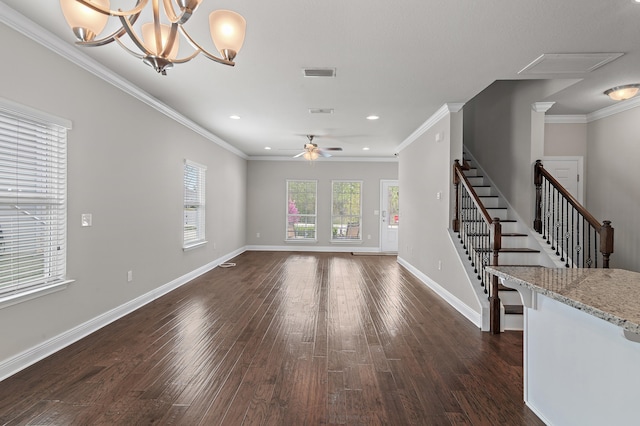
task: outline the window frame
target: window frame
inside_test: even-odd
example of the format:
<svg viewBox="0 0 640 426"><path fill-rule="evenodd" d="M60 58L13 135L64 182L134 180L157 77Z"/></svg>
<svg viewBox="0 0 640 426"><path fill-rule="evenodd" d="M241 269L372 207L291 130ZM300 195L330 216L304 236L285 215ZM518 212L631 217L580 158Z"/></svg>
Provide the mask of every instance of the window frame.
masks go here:
<svg viewBox="0 0 640 426"><path fill-rule="evenodd" d="M183 250L190 250L201 246L207 243L206 236L206 176L207 166L185 158L183 165L183 201L182 218ZM187 172L188 168L193 168L197 174L197 185L194 191L196 195L189 200L188 185L188 176ZM195 237L188 239L187 226L195 226ZM188 213L193 211L194 208L196 215L195 223L190 223Z"/></svg>
<svg viewBox="0 0 640 426"><path fill-rule="evenodd" d="M0 197L0 206L9 206L0 221L5 223L3 249L9 248L9 259L14 270L23 271L25 267L43 267L39 273L18 277L16 272L9 272L7 279L0 287L0 309L12 305L65 289L73 280L66 278L67 252L67 211L68 207L67 192L67 135L72 126L71 121L4 99L0 97L0 113L5 134L1 143L4 152L2 185L6 186L6 193L11 192L13 184L10 171L14 170L13 163L22 165L21 179L14 198L8 195ZM34 263L32 258L27 265L23 260L29 252L42 254L42 260ZM38 227L30 226L29 219L38 220ZM20 223L20 217L27 226L11 225ZM18 196L20 186L27 191ZM21 214L10 214L16 208ZM18 237L14 238L10 233L17 233ZM15 152L11 147L15 143Z"/></svg>
<svg viewBox="0 0 640 426"><path fill-rule="evenodd" d="M344 179L340 180L331 180L331 203L330 207L331 211L330 224L330 241L333 243L363 242L362 234L363 235L362 229L363 193L363 187L364 185L362 180L357 180ZM334 200L336 196L335 189L335 183L354 183L359 184L359 214L357 215L352 214L344 215L334 215ZM338 237L334 232L334 217L344 217L357 218L358 234L357 238L349 238L348 236L350 224L355 223L353 220L347 220L344 232L346 234L342 237ZM342 227L343 221L340 221Z"/></svg>
<svg viewBox="0 0 640 426"><path fill-rule="evenodd" d="M318 213L317 209L318 203L318 180L302 179L286 179L285 208L285 242L316 242L318 234ZM289 192L290 184L295 182L302 183L313 183L315 188L314 193L314 214L303 214L297 213L293 214L289 212ZM295 224L293 224L293 236L291 236L291 231L290 224L292 224L289 218L294 216L298 217L313 218L314 220L314 233L313 237L307 237L303 236L299 237L296 236Z"/></svg>

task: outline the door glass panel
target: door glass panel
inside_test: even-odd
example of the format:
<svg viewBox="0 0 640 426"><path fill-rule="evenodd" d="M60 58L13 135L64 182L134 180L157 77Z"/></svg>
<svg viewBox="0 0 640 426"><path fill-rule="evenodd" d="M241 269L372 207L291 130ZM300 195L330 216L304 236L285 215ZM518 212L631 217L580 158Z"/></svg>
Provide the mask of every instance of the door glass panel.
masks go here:
<svg viewBox="0 0 640 426"><path fill-rule="evenodd" d="M388 228L397 228L399 221L399 186L388 186L387 200L388 204L387 206L388 218Z"/></svg>

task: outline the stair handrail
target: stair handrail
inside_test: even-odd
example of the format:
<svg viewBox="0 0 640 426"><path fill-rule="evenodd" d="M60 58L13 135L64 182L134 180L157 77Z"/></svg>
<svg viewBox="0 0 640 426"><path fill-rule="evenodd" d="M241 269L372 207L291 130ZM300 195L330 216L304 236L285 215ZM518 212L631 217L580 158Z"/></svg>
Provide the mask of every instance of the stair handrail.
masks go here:
<svg viewBox="0 0 640 426"><path fill-rule="evenodd" d="M600 251L603 257L603 268L609 268L610 255L614 252L614 228L611 227L611 221L606 220L601 223L561 184L544 167L541 160L537 160L534 166L534 183L536 190L534 229L538 234L543 234L543 227L544 225L542 216L543 194L543 177L557 191L559 195L575 209L577 213L587 221L600 236ZM569 266L567 255L567 266Z"/></svg>
<svg viewBox="0 0 640 426"><path fill-rule="evenodd" d="M457 158L454 163L454 184L456 187L456 195L457 195L457 190L459 183L462 183L472 197L472 199L477 207L481 212L484 219L487 224L491 224L493 220L486 209L464 173L462 171L470 169L466 161L464 166L460 165L459 161ZM456 206L455 212L456 218L454 220L454 231L459 233L459 229L455 229L458 224L459 226L459 214L458 197L456 196Z"/></svg>
<svg viewBox="0 0 640 426"><path fill-rule="evenodd" d="M491 333L496 334L500 333L501 327L500 320L501 302L499 298L499 290L498 277L490 274L491 280L490 286L482 281L485 274L483 270L485 263L481 259L482 265L478 268L478 261L481 256L471 256L470 250L481 254L485 250L490 250L492 257L491 263L493 267L499 265L499 253L501 249L502 235L502 226L499 217L492 218L483 204L464 172L471 168L465 159L462 166L457 158L453 166L453 181L455 189L455 209L454 218L452 222L453 231L458 233L458 235L471 260L479 279L485 288L485 293L489 293L490 311L490 319L489 324ZM463 226L461 229L460 222L465 219L461 213L460 199L461 201L460 184L461 182L489 230L488 247L468 247L463 234L465 231Z"/></svg>

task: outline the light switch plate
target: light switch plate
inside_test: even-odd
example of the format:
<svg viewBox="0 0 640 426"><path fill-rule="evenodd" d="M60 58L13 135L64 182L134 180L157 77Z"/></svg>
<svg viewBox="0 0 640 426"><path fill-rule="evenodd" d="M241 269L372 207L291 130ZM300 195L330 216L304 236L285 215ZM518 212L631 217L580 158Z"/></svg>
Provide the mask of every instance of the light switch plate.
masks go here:
<svg viewBox="0 0 640 426"><path fill-rule="evenodd" d="M92 226L92 214L82 214L81 217L81 222L83 227L88 227Z"/></svg>

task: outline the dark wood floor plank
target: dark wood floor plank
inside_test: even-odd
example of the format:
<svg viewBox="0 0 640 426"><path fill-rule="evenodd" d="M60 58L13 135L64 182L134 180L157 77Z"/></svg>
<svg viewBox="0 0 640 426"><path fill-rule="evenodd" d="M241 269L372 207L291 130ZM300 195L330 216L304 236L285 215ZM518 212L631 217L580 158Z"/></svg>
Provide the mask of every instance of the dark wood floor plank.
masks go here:
<svg viewBox="0 0 640 426"><path fill-rule="evenodd" d="M217 268L0 383L0 424L83 425L143 424L188 425L378 425L479 425L486 424L539 425L541 421L522 403L522 333L508 332L495 337L480 331L389 256L355 256L345 253L246 252L233 260L236 268Z"/></svg>

